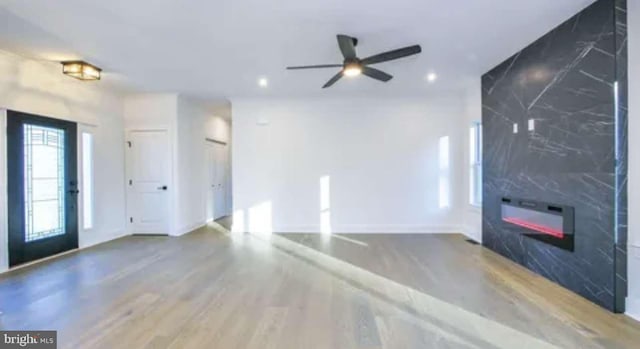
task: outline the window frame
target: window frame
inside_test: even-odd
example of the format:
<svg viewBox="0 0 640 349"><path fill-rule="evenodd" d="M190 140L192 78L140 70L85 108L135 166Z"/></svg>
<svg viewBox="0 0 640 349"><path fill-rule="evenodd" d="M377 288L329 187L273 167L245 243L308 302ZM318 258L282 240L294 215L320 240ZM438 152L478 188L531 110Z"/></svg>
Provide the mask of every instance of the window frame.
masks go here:
<svg viewBox="0 0 640 349"><path fill-rule="evenodd" d="M79 183L80 193L79 197L80 217L80 228L84 231L90 231L95 229L95 155L95 134L91 130L81 129L79 138L80 142L79 167ZM85 164L87 160L89 162L88 167L90 179L90 183L86 183L87 176L86 172L87 168ZM89 149L86 149L88 144L85 144L85 135L90 137ZM87 225L87 212L90 216L90 225ZM89 202L87 206L87 198ZM88 207L89 212L86 211Z"/></svg>
<svg viewBox="0 0 640 349"><path fill-rule="evenodd" d="M475 207L482 207L483 198L482 187L482 177L483 173L482 162L482 125L480 121L475 121L471 123L469 135L470 150L469 167L469 204Z"/></svg>

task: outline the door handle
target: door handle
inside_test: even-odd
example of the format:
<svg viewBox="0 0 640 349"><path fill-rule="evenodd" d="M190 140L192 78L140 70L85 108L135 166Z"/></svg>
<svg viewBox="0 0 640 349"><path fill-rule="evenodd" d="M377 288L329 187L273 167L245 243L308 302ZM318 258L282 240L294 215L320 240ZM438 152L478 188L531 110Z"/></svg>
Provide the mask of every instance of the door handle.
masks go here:
<svg viewBox="0 0 640 349"><path fill-rule="evenodd" d="M80 191L76 189L72 189L67 192L70 194L75 195L80 193Z"/></svg>
<svg viewBox="0 0 640 349"><path fill-rule="evenodd" d="M166 185L164 186L159 187L156 189L166 191L168 188Z"/></svg>

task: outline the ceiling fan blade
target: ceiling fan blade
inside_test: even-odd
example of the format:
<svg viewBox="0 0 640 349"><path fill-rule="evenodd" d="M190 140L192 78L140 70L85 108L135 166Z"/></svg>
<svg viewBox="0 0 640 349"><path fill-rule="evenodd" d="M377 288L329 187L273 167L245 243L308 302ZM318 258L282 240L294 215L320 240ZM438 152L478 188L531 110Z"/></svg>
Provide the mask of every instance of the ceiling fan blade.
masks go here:
<svg viewBox="0 0 640 349"><path fill-rule="evenodd" d="M381 81L386 82L392 79L394 77L393 76L386 73L377 69L366 66L362 68L362 74L363 74L374 79Z"/></svg>
<svg viewBox="0 0 640 349"><path fill-rule="evenodd" d="M354 42L354 38L344 35L337 35L337 39L339 44L340 49L345 59L354 59L356 58L356 54Z"/></svg>
<svg viewBox="0 0 640 349"><path fill-rule="evenodd" d="M331 86L340 79L341 79L343 75L343 71L342 70L339 72L328 81L322 88L327 88Z"/></svg>
<svg viewBox="0 0 640 349"><path fill-rule="evenodd" d="M362 60L361 62L366 65L380 63L397 59L417 54L422 51L420 45L415 45L407 47L386 52L369 57Z"/></svg>
<svg viewBox="0 0 640 349"><path fill-rule="evenodd" d="M324 65L319 65L299 66L295 66L285 68L288 70L295 70L308 69L327 68L334 68L343 67L343 65L341 64L328 64Z"/></svg>

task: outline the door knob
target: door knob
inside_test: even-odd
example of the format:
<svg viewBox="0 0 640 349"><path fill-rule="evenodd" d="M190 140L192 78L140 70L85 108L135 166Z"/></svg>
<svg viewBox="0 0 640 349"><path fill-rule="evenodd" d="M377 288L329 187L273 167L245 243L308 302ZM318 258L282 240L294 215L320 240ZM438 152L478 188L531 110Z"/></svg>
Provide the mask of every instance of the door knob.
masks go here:
<svg viewBox="0 0 640 349"><path fill-rule="evenodd" d="M161 190L165 191L169 188L166 186L162 186L157 188L159 190Z"/></svg>

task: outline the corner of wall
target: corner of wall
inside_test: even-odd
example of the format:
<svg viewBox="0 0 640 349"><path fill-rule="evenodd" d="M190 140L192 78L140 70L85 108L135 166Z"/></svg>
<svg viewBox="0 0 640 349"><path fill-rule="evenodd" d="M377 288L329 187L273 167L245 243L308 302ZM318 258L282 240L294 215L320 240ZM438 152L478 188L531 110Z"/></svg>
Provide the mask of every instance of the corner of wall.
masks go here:
<svg viewBox="0 0 640 349"><path fill-rule="evenodd" d="M206 220L204 221L203 221L192 224L187 225L182 227L178 229L170 235L173 236L181 236L196 230L206 225L207 224Z"/></svg>
<svg viewBox="0 0 640 349"><path fill-rule="evenodd" d="M477 242L482 243L482 214L480 209L474 208L468 208L465 213L465 217L466 217L464 225L462 227L462 233L469 238Z"/></svg>
<svg viewBox="0 0 640 349"><path fill-rule="evenodd" d="M475 241L482 242L482 209L469 204L470 181L470 171L466 166L464 169L464 187L462 200L463 206L461 209L461 216L463 219L463 234ZM482 121L481 78L478 76L468 80L464 98L465 103L464 114L464 121L469 125L474 122ZM465 133L463 138L464 146L464 164L469 164L471 155L470 152L469 136ZM467 128L464 128L466 133Z"/></svg>
<svg viewBox="0 0 640 349"><path fill-rule="evenodd" d="M626 314L631 317L639 321L640 321L640 281L632 276L640 274L640 246L628 245L628 275L629 285L628 283L629 290L626 302Z"/></svg>
<svg viewBox="0 0 640 349"><path fill-rule="evenodd" d="M130 235L128 229L120 229L113 231L109 232L106 234L94 234L88 233L81 236L79 249L82 249L97 245L126 236Z"/></svg>
<svg viewBox="0 0 640 349"><path fill-rule="evenodd" d="M630 317L638 321L640 321L640 299L635 299L627 298L626 305L627 310L625 314Z"/></svg>

